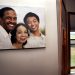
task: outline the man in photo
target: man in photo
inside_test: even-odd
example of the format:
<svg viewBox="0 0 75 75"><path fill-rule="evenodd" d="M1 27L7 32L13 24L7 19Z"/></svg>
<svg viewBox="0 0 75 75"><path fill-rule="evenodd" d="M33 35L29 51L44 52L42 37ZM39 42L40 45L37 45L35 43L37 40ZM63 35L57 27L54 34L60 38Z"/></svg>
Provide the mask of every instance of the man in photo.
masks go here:
<svg viewBox="0 0 75 75"><path fill-rule="evenodd" d="M1 8L0 11L0 23L1 21L0 25L1 23L0 28L0 49L11 49L12 47L12 45L9 34L11 33L11 32L15 27L17 20L16 14L15 10L9 7L3 7L5 8Z"/></svg>
<svg viewBox="0 0 75 75"><path fill-rule="evenodd" d="M38 16L39 15L37 15L34 13L30 12L26 14L24 18L24 22L28 29L29 29L30 35L27 41L27 45L25 45L25 49L27 47L28 48L32 48L45 47L45 36L44 36L39 28L40 20Z"/></svg>

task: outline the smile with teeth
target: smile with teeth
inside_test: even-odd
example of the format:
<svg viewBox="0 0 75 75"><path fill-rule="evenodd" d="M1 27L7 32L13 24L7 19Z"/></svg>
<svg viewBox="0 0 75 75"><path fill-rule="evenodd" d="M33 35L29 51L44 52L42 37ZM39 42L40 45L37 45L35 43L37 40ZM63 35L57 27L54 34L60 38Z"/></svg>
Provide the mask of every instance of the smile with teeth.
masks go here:
<svg viewBox="0 0 75 75"><path fill-rule="evenodd" d="M27 39L23 38L20 38L21 41L25 41Z"/></svg>
<svg viewBox="0 0 75 75"><path fill-rule="evenodd" d="M9 24L9 26L15 26L13 24Z"/></svg>
<svg viewBox="0 0 75 75"><path fill-rule="evenodd" d="M35 26L32 27L33 29L37 27Z"/></svg>

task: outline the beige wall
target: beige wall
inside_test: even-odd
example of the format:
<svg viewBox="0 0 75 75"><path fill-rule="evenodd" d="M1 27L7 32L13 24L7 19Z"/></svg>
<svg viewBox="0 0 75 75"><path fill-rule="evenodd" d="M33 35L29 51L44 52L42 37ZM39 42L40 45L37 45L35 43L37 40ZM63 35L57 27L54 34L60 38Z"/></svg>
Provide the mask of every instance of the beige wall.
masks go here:
<svg viewBox="0 0 75 75"><path fill-rule="evenodd" d="M2 5L19 5L34 6L44 7L45 8L46 18L46 48L44 49L32 49L28 50L30 49L24 50L14 50L0 51L0 73L1 73L0 75L58 75L58 71L60 73L58 68L59 68L60 63L58 61L58 40L57 25L57 20L56 5L56 0L38 0L40 1L36 0L1 0L0 3Z"/></svg>

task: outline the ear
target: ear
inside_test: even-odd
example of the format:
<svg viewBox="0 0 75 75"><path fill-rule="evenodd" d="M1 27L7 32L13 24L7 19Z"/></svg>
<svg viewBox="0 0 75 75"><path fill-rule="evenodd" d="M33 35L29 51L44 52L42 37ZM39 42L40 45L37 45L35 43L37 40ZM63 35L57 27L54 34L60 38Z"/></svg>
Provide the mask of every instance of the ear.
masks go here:
<svg viewBox="0 0 75 75"><path fill-rule="evenodd" d="M0 19L0 25L4 24L3 23L3 21L1 17Z"/></svg>

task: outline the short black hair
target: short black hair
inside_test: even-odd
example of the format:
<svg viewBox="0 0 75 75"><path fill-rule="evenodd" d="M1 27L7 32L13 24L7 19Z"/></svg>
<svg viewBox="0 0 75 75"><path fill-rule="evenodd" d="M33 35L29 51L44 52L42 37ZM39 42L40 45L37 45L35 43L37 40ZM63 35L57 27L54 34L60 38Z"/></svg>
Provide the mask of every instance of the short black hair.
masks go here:
<svg viewBox="0 0 75 75"><path fill-rule="evenodd" d="M29 33L27 28L25 24L21 23L18 23L14 29L11 33L11 40L12 44L16 42L17 38L16 40L16 36L17 28L20 26L24 26L27 30L28 35L29 37ZM23 44L24 46L27 42L27 41Z"/></svg>
<svg viewBox="0 0 75 75"><path fill-rule="evenodd" d="M38 15L37 15L34 13L30 12L26 14L24 18L24 22L27 26L27 18L30 17L35 17L38 21L39 23L39 19Z"/></svg>
<svg viewBox="0 0 75 75"><path fill-rule="evenodd" d="M0 11L0 17L3 18L5 12L11 10L16 11L12 8L8 7L3 7L5 8L1 8Z"/></svg>

